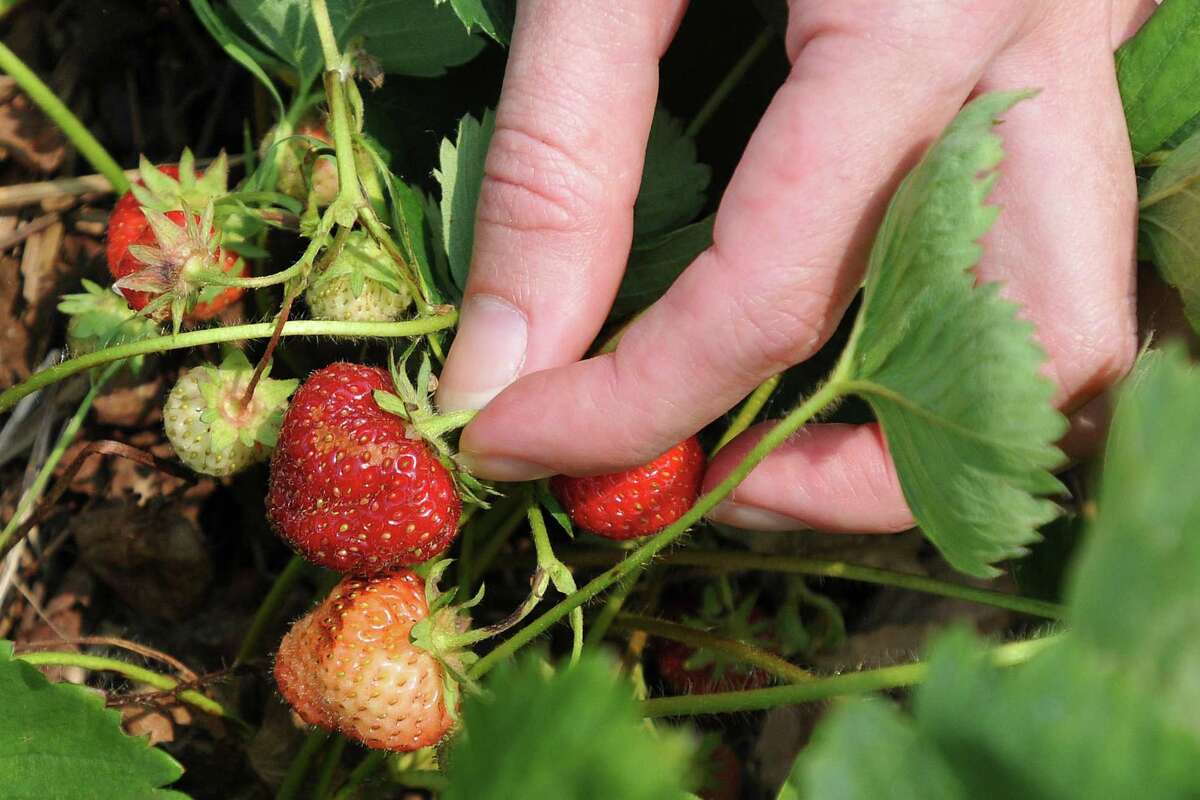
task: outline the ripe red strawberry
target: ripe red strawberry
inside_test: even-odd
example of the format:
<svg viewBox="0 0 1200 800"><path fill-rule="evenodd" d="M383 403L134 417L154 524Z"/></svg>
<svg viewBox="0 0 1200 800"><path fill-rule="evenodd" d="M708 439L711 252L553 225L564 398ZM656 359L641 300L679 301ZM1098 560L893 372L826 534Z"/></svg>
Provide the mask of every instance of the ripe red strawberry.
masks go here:
<svg viewBox="0 0 1200 800"><path fill-rule="evenodd" d="M106 257L110 273L115 281L138 282L133 276L139 273L152 273L147 262L138 256L139 248L166 248L146 213L148 207L163 214L178 227L186 228L186 217L181 209L185 203L192 209L201 208L224 190L225 161L219 160L202 178L195 175L189 153L181 161L184 170L172 165L158 166L156 177L145 176L137 182L137 189L128 191L119 198L110 217L106 246ZM196 306L186 315L189 320L210 319L240 297L244 290L236 287L215 288L204 290ZM217 248L212 255L213 266L220 265L224 271L240 275L247 274L246 264L233 253ZM118 286L132 309L141 310L159 293L126 286ZM153 275L153 280L140 282L161 285L164 292L175 283L175 275ZM183 263L167 264L165 272L173 268L177 273ZM193 215L195 221L200 223L200 217ZM214 231L203 232L210 237Z"/></svg>
<svg viewBox="0 0 1200 800"><path fill-rule="evenodd" d="M771 684L772 680L770 674L760 669L732 661L719 661L705 657L698 651L680 642L664 641L655 648L655 662L660 676L670 689L677 694L702 694L763 688Z"/></svg>
<svg viewBox="0 0 1200 800"><path fill-rule="evenodd" d="M440 462L434 449L422 438L411 438L405 420L380 408L372 393L393 390L392 377L382 369L342 362L315 371L295 395L285 415L272 461L267 500L267 515L280 535L312 562L337 571L356 574L374 574L427 560L443 552L455 537L462 506L451 472Z"/></svg>
<svg viewBox="0 0 1200 800"><path fill-rule="evenodd" d="M409 642L413 626L430 615L424 580L414 572L404 569L370 578L350 577L342 580L322 603L294 624L284 638L276 656L274 672L280 692L304 722L337 731L372 748L407 752L438 743L452 725L453 692L443 667L433 655Z"/></svg>
<svg viewBox="0 0 1200 800"><path fill-rule="evenodd" d="M706 463L705 457L697 438L691 437L647 464L621 472L580 478L557 476L551 479L550 486L576 525L592 533L612 539L622 540L649 535L677 520L692 507L698 497Z"/></svg>

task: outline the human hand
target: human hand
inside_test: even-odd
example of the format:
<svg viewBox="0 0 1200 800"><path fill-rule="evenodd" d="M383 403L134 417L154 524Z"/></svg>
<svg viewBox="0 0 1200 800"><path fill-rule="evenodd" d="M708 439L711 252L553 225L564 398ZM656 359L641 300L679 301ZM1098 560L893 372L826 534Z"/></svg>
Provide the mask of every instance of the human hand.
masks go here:
<svg viewBox="0 0 1200 800"><path fill-rule="evenodd" d="M522 0L478 208L475 251L458 334L441 377L442 408L484 408L463 433L459 449L477 475L502 480L607 472L647 461L726 412L764 379L809 357L828 339L857 289L876 227L895 185L970 96L983 91L1037 87L1042 93L1009 112L1001 129L1007 156L991 201L1003 208L976 272L982 281L999 281L1037 327L1061 409L1077 413L1065 447L1086 447L1096 424L1093 400L1128 369L1136 352L1134 285L1136 185L1111 52L1155 8L1151 0L1022 0L792 2L786 43L793 68L760 122L720 203L711 245L658 302L628 328L615 352L579 362L603 323L621 278L632 235L632 212L657 91L658 62L683 14L683 0ZM761 463L711 517L755 529L900 530L913 524L878 426L810 425ZM708 487L722 480L764 431L758 425L726 447L708 469Z"/></svg>

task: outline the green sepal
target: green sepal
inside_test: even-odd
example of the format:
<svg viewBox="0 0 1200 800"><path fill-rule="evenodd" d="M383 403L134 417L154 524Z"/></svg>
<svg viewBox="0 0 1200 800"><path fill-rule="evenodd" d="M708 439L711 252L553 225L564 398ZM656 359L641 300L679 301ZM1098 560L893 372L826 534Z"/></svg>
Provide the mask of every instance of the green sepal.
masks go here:
<svg viewBox="0 0 1200 800"><path fill-rule="evenodd" d="M538 480L536 484L535 492L537 501L557 524L567 533L570 538L575 538L575 532L569 515L554 495L550 492L547 480Z"/></svg>

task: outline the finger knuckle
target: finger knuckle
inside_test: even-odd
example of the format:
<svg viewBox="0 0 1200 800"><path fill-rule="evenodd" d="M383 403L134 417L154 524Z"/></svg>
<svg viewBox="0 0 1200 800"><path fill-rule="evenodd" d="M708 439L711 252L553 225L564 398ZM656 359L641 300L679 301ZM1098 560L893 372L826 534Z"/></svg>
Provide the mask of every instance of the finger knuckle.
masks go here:
<svg viewBox="0 0 1200 800"><path fill-rule="evenodd" d="M477 219L480 224L490 224L520 232L576 232L594 225L594 208L599 197L596 179L568 147L528 129L510 124L497 127L492 138L477 207Z"/></svg>

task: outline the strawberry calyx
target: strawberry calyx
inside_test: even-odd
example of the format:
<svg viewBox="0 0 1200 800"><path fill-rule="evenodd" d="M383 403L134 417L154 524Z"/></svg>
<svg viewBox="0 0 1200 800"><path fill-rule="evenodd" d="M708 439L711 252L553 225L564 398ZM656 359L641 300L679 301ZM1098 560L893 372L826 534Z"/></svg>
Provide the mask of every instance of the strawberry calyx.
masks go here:
<svg viewBox="0 0 1200 800"><path fill-rule="evenodd" d="M185 203L183 209L164 212L149 208L143 209L144 216L155 236L156 246L130 245L129 252L142 266L137 270L118 279L113 285L116 290L146 292L156 299L142 311L145 316L159 320L171 317L177 333L185 314L204 299L203 293L215 289L217 293L224 290L222 284L212 282L212 277L223 273L225 255L221 250L213 227L214 205L209 201L201 217L197 217ZM232 270L239 272L236 261Z"/></svg>
<svg viewBox="0 0 1200 800"><path fill-rule="evenodd" d="M194 154L185 148L178 163L178 177L163 172L144 156L140 158L138 171L139 179L130 189L142 208L162 212L181 210L185 207L202 208L227 195L228 175L228 159L223 150L200 175L196 173Z"/></svg>
<svg viewBox="0 0 1200 800"><path fill-rule="evenodd" d="M83 291L62 296L57 309L70 317L67 327L68 344L75 355L83 355L106 347L118 345L153 337L159 334L158 326L148 319L130 310L127 303L120 295L85 278L81 280ZM131 368L136 374L144 357L138 356L131 360Z"/></svg>
<svg viewBox="0 0 1200 800"><path fill-rule="evenodd" d="M409 378L407 364L415 348L415 343L402 355L399 365L393 357L389 365L395 392L376 391L373 397L381 409L405 419L407 436L412 439L419 439L428 443L437 455L440 462L450 471L459 494L464 500L488 508L487 496L498 494L492 487L477 479L455 461L454 452L446 440L446 435L465 426L475 415L475 411L467 410L442 414L435 410L432 399L438 385L428 354L423 354L415 382Z"/></svg>
<svg viewBox="0 0 1200 800"><path fill-rule="evenodd" d="M245 392L255 368L241 350L234 350L225 357L220 365L205 364L202 368L208 378L200 382L200 393L206 403L200 419L211 426L214 448L230 447L235 441L247 447L260 445L268 450L273 449L277 441L288 399L299 386L299 379L269 379L270 365L263 372L248 403L243 403Z"/></svg>

